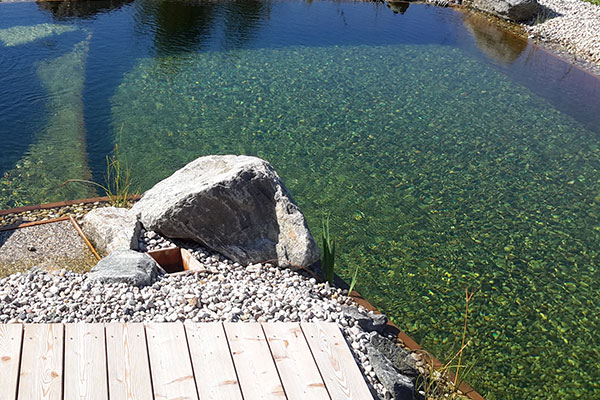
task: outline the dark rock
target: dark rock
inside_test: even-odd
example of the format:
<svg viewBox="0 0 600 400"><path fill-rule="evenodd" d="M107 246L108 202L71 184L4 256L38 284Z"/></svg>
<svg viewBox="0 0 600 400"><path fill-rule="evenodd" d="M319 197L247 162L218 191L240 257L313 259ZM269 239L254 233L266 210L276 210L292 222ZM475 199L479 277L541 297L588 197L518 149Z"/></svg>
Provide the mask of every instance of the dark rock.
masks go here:
<svg viewBox="0 0 600 400"><path fill-rule="evenodd" d="M369 344L367 346L367 355L377 377L386 389L393 395L393 399L398 400L413 400L415 397L415 393L413 380L409 377L403 375L395 369L392 362L383 355L383 353L373 346Z"/></svg>
<svg viewBox="0 0 600 400"><path fill-rule="evenodd" d="M361 328L367 332L377 331L375 332L383 333L387 326L388 319L386 315L382 314L374 314L361 312L360 310L353 306L342 306L342 311L345 316L350 317L356 320Z"/></svg>
<svg viewBox="0 0 600 400"><path fill-rule="evenodd" d="M285 186L270 164L256 157L227 155L202 157L190 163L146 192L130 211L138 216L146 229L155 231L167 237L192 240L220 253L241 264L269 262L285 267L299 268L308 266L319 260L319 250L307 226L306 220Z"/></svg>
<svg viewBox="0 0 600 400"><path fill-rule="evenodd" d="M372 334L370 340L371 345L381 352L386 358L390 360L399 373L411 378L416 378L418 374L416 367L416 362L409 352L405 350L397 344L390 340L378 334Z"/></svg>
<svg viewBox="0 0 600 400"><path fill-rule="evenodd" d="M536 14L538 7L537 0L473 0L472 6L478 9L511 21L520 22L532 19Z"/></svg>
<svg viewBox="0 0 600 400"><path fill-rule="evenodd" d="M123 282L140 287L151 285L161 276L166 273L156 262L152 257L145 253L140 253L130 250L117 250L108 256L100 261L93 267L88 275L88 279L100 281L106 283Z"/></svg>

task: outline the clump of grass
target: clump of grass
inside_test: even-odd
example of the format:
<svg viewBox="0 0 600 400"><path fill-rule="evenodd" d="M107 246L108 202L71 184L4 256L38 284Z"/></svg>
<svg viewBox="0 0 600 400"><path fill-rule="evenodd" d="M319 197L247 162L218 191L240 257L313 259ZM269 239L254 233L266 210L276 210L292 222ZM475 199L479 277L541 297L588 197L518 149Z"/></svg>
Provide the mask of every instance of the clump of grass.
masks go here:
<svg viewBox="0 0 600 400"><path fill-rule="evenodd" d="M357 279L359 270L359 266L357 265L353 276L351 282L348 292L348 295L350 295L354 288L357 282Z"/></svg>
<svg viewBox="0 0 600 400"><path fill-rule="evenodd" d="M324 274L325 280L331 284L333 284L335 275L334 271L335 263L335 237L331 236L329 226L329 217L322 219L322 257L321 264Z"/></svg>
<svg viewBox="0 0 600 400"><path fill-rule="evenodd" d="M69 183L78 183L90 185L98 187L103 190L108 198L111 205L117 207L123 207L127 206L129 197L131 194L130 168L122 165L119 155L118 145L115 145L114 149L111 155L106 156L107 166L105 176L105 185L93 181L81 179L69 179L62 184L63 186Z"/></svg>
<svg viewBox="0 0 600 400"><path fill-rule="evenodd" d="M440 366L434 364L434 358L428 353L424 351L422 353L425 359L426 374L420 377L416 387L423 393L424 400L448 399L452 400L465 399L466 397L458 392L458 388L464 379L470 372L474 366L474 362L467 366L463 365L463 355L464 351L469 345L471 341L467 339L469 309L471 301L475 292L469 292L467 287L465 290L465 307L461 347L447 363Z"/></svg>
<svg viewBox="0 0 600 400"><path fill-rule="evenodd" d="M462 336L461 347L458 353L458 362L456 368L455 376L454 381L454 386L457 386L459 383L459 376L461 365L462 358L463 354L463 351L469 342L465 342L467 333L469 308L470 302L475 292L469 293L468 288L465 288L465 307L464 322Z"/></svg>

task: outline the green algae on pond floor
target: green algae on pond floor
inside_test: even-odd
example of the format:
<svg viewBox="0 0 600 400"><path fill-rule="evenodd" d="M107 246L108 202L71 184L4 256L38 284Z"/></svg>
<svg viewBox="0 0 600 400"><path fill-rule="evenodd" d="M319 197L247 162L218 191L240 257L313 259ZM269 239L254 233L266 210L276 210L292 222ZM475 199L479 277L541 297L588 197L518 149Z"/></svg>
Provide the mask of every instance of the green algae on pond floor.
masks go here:
<svg viewBox="0 0 600 400"><path fill-rule="evenodd" d="M0 40L5 46L10 47L25 44L51 36L74 31L78 29L76 26L51 24L49 23L40 24L31 26L18 26L4 29L0 29Z"/></svg>
<svg viewBox="0 0 600 400"><path fill-rule="evenodd" d="M18 161L14 169L5 173L0 182L0 210L26 204L38 204L70 198L86 198L96 194L88 187L79 185L61 186L69 178L90 179L91 175L87 163L87 159L82 96L85 73L85 63L89 46L89 39L75 45L73 51L57 58L42 62L37 67L37 73L48 94L48 121L46 126L33 143L24 157Z"/></svg>
<svg viewBox="0 0 600 400"><path fill-rule="evenodd" d="M473 375L467 379L489 399L511 399L600 397L600 330L600 271L600 148L597 136L541 98L459 50L442 46L350 46L342 47L266 49L193 54L142 60L125 78L112 100L115 131L123 131L118 141L123 155L132 167L132 174L144 190L199 155L231 153L257 155L270 161L289 186L316 235L322 214L331 213L332 228L339 240L340 272L347 277L360 265L358 289L436 355L443 357L459 349L464 288L478 289L468 327L473 343L467 350L467 362L477 359Z"/></svg>

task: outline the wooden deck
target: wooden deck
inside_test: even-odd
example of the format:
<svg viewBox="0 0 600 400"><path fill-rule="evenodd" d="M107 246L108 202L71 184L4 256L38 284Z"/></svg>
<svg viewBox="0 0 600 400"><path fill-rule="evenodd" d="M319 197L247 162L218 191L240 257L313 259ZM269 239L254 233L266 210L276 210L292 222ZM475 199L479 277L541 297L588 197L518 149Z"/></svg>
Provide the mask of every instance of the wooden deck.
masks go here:
<svg viewBox="0 0 600 400"><path fill-rule="evenodd" d="M21 324L0 325L0 400L77 399L119 400L124 399L216 399L220 400L283 399L354 399L365 400L373 398L338 326L330 323L212 323L192 324L170 323L116 324Z"/></svg>

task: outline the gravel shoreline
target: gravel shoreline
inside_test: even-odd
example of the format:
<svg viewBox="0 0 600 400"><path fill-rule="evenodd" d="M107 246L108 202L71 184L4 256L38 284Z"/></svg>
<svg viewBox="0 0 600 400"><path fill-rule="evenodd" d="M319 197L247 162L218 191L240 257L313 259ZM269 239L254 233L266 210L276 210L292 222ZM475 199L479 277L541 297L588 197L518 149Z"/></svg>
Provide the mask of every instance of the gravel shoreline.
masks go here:
<svg viewBox="0 0 600 400"><path fill-rule="evenodd" d="M194 254L200 259L208 272L173 275L166 275L150 287L139 288L122 283L107 284L89 280L85 275L64 270L51 272L37 268L0 279L0 323L65 323L88 322L169 322L182 321L205 322L222 321L245 322L305 322L322 321L336 322L343 332L368 383L381 399L389 395L377 378L367 357L367 348L371 334L360 327L349 308L355 308L368 315L366 310L359 308L341 289L330 287L328 283L319 283L314 279L292 271L261 264L245 267L195 249Z"/></svg>
<svg viewBox="0 0 600 400"><path fill-rule="evenodd" d="M308 322L325 321L338 323L375 398L388 399L392 396L378 379L374 367L369 360L368 349L374 335L384 337L401 345L393 334L382 329L388 319L383 316L378 317L357 304L347 295L347 291L319 282L307 272L278 268L268 264L254 264L244 267L197 245L178 241L173 242L153 232L144 231L139 243L145 251L176 246L187 248L200 262L207 271L165 275L151 286L140 288L123 283L102 283L88 279L87 275L62 269L50 271L37 267L27 271L13 274L0 279L0 323L86 323L127 322L225 322ZM410 353L414 369L421 374L427 374L427 361L422 354ZM365 317L372 326L365 329Z"/></svg>
<svg viewBox="0 0 600 400"><path fill-rule="evenodd" d="M573 56L581 58L598 66L600 65L600 6L581 0L537 0L542 8L537 19L524 26L532 38L549 45L552 50L563 49ZM599 71L594 68L595 73Z"/></svg>

